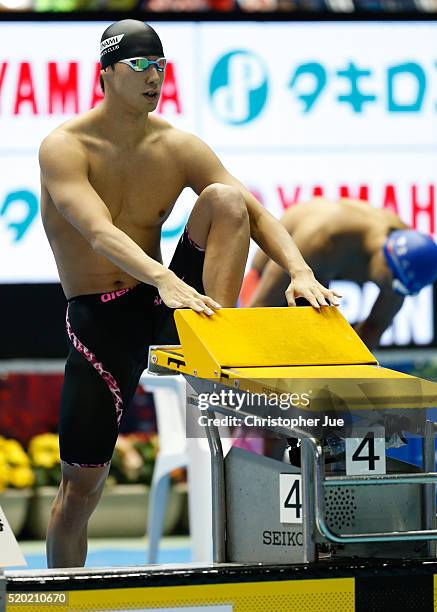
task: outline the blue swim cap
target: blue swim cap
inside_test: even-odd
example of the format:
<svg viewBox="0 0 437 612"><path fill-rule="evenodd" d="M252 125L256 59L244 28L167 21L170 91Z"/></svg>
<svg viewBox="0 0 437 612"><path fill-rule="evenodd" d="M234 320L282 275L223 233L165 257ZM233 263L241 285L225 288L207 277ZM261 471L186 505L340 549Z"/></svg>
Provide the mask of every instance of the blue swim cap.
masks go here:
<svg viewBox="0 0 437 612"><path fill-rule="evenodd" d="M413 295L418 293L421 289L437 280L437 245L431 237L427 235L414 230L397 230L390 233L383 247L386 262L394 275L393 289L403 295Z"/></svg>

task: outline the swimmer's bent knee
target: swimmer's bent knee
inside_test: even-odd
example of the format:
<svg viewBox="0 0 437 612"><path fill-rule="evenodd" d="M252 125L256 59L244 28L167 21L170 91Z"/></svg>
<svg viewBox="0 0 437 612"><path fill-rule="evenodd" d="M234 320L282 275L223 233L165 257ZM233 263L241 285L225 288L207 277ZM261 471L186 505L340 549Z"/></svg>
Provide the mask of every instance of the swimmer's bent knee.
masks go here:
<svg viewBox="0 0 437 612"><path fill-rule="evenodd" d="M218 183L215 183L205 188L201 195L206 198L212 207L213 211L223 219L237 223L246 223L249 219L246 204L242 193L235 187Z"/></svg>
<svg viewBox="0 0 437 612"><path fill-rule="evenodd" d="M200 195L206 197L212 201L218 200L223 202L224 201L238 201L244 204L244 199L241 193L237 188L232 186L219 183L213 183L204 189Z"/></svg>

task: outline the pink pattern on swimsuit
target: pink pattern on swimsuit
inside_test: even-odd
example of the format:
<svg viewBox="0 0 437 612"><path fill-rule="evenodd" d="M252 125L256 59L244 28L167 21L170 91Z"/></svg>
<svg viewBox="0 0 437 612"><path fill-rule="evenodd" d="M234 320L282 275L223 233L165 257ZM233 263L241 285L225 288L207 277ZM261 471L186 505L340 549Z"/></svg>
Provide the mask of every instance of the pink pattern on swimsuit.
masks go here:
<svg viewBox="0 0 437 612"><path fill-rule="evenodd" d="M91 364L108 386L113 398L116 412L117 421L117 425L119 425L123 412L123 402L120 389L115 379L110 372L104 369L103 364L97 360L96 356L79 340L72 330L69 318L69 310L67 306L66 319L66 327L69 338L76 350L84 356L87 361Z"/></svg>
<svg viewBox="0 0 437 612"><path fill-rule="evenodd" d="M206 249L202 247L201 247L191 238L187 229L186 227L184 232L191 246L197 250L203 253L207 252L206 251Z"/></svg>
<svg viewBox="0 0 437 612"><path fill-rule="evenodd" d="M62 460L61 462L74 467L105 467L111 463L111 460L108 461L104 463L94 464L89 464L73 463Z"/></svg>

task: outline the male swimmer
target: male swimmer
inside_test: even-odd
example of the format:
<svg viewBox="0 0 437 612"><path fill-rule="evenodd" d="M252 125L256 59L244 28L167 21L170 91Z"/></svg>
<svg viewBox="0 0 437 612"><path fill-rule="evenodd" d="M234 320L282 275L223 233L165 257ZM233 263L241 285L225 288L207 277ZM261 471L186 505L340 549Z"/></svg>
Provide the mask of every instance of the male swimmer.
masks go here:
<svg viewBox="0 0 437 612"><path fill-rule="evenodd" d="M370 348L377 346L381 336L401 307L405 296L416 294L425 286L437 281L437 246L431 237L410 229L398 216L384 209L376 209L362 201L344 199L337 202L331 202L321 198L299 204L288 209L280 221L293 238L304 258L325 285L335 279L350 280L360 284L372 280L381 290L367 319L356 326L356 331ZM262 251L258 251L253 259L251 269L244 281L240 302L247 306L285 306L284 293L289 281L287 274Z"/></svg>
<svg viewBox="0 0 437 612"><path fill-rule="evenodd" d="M218 308L235 306L245 269L250 237L292 278L286 289L288 303L293 306L297 297L304 297L315 307L336 303L336 294L319 284L285 228L225 169L214 153L199 138L174 128L161 118L149 115L157 107L166 67L163 48L157 32L143 22L129 19L114 23L104 31L101 41L101 80L105 95L101 105L61 125L44 140L40 149L42 218L68 302L66 324L69 346L61 404L60 435L62 482L52 509L47 536L48 567L83 567L87 551L87 523L99 500L108 471L121 420L147 362L148 345L178 342L173 322L173 309L187 307L211 317ZM160 248L161 229L182 190L189 185L198 196L169 268L163 267Z"/></svg>

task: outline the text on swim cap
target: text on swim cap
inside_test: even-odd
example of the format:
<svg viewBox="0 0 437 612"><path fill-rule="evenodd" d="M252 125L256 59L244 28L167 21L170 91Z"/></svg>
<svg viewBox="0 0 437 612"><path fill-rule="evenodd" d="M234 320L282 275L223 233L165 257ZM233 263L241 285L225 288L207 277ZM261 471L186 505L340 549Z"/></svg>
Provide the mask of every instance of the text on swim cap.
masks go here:
<svg viewBox="0 0 437 612"><path fill-rule="evenodd" d="M100 52L102 53L107 47L111 47L118 44L124 36L124 34L123 34L115 36L111 37L110 37L102 41L100 45Z"/></svg>

